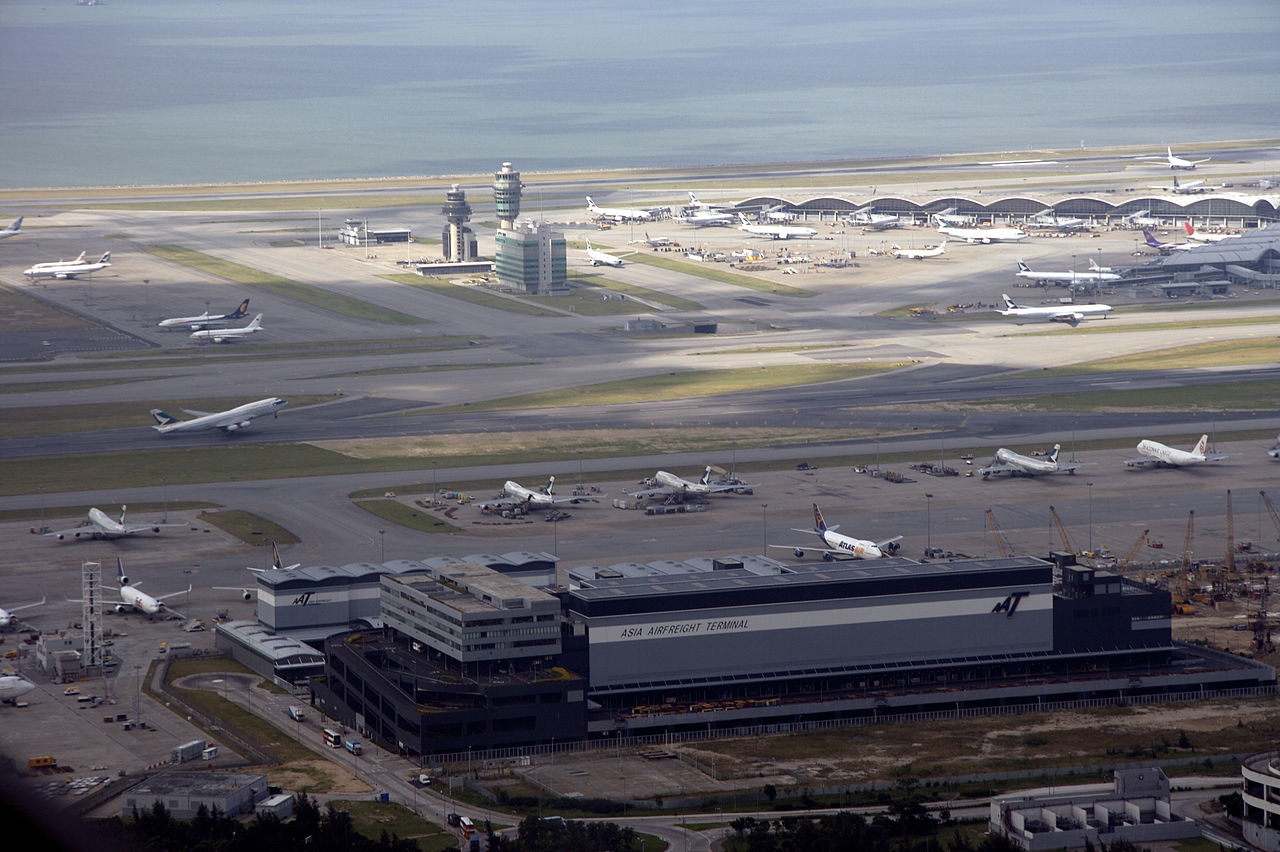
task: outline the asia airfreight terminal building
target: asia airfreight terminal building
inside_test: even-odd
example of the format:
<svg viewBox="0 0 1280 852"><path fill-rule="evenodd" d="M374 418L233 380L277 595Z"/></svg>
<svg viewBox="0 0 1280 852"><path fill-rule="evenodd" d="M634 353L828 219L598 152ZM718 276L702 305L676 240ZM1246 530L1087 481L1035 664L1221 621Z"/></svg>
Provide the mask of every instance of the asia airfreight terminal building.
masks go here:
<svg viewBox="0 0 1280 852"><path fill-rule="evenodd" d="M323 710L390 748L421 755L596 737L862 717L928 710L962 710L1271 686L1275 669L1239 657L1180 645L1172 640L1169 593L1104 572L1027 557L923 563L899 557L870 561L786 565L765 557L741 557L575 569L568 588L539 589L479 564L436 565L381 575L382 628L336 634L325 641L326 675L312 684L314 700Z"/></svg>

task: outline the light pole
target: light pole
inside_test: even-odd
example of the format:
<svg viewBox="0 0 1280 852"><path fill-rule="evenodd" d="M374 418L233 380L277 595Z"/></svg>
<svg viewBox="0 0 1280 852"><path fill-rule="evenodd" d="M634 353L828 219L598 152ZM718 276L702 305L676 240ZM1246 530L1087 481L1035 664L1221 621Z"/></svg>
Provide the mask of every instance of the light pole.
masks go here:
<svg viewBox="0 0 1280 852"><path fill-rule="evenodd" d="M137 682L137 687L135 697L135 717L134 721L136 725L141 721L140 702L142 689L141 684L141 665L135 665L135 671Z"/></svg>
<svg viewBox="0 0 1280 852"><path fill-rule="evenodd" d="M1093 481L1087 481L1088 507L1088 519L1089 529L1088 538L1089 540L1088 549L1091 556L1094 552L1093 543L1093 530L1092 507L1092 493Z"/></svg>
<svg viewBox="0 0 1280 852"><path fill-rule="evenodd" d="M385 529L379 529L381 562L385 563Z"/></svg>
<svg viewBox="0 0 1280 852"><path fill-rule="evenodd" d="M926 503L926 550L932 550L931 541L931 501L934 496L930 493L925 493Z"/></svg>
<svg viewBox="0 0 1280 852"><path fill-rule="evenodd" d="M767 552L767 503L761 503L762 513L762 525L761 529L762 535L762 555Z"/></svg>

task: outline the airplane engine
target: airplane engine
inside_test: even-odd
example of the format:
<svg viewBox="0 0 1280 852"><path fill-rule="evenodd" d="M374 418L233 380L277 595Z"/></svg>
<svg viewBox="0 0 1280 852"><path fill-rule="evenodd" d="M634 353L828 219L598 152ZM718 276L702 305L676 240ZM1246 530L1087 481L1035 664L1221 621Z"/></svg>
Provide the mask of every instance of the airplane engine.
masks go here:
<svg viewBox="0 0 1280 852"><path fill-rule="evenodd" d="M246 601L251 601L254 596L251 590L246 589L242 591L242 598Z"/></svg>
<svg viewBox="0 0 1280 852"><path fill-rule="evenodd" d="M160 531L160 527L158 526L154 526L151 528L152 532L158 534Z"/></svg>
<svg viewBox="0 0 1280 852"><path fill-rule="evenodd" d="M900 551L901 547L899 542L893 542L886 545L883 549L891 554L896 554Z"/></svg>
<svg viewBox="0 0 1280 852"><path fill-rule="evenodd" d="M245 428L250 427L251 421L248 420L240 422L237 426L240 428Z"/></svg>
<svg viewBox="0 0 1280 852"><path fill-rule="evenodd" d="M65 534L58 534L57 537L58 540L64 540L65 538Z"/></svg>
<svg viewBox="0 0 1280 852"><path fill-rule="evenodd" d="M118 604L113 608L117 614L122 614L128 611L129 607L123 604Z"/></svg>
<svg viewBox="0 0 1280 852"><path fill-rule="evenodd" d="M834 560L834 555L830 553L824 553L822 557L824 561L828 561L829 562Z"/></svg>
<svg viewBox="0 0 1280 852"><path fill-rule="evenodd" d="M224 342L226 338L222 337L217 337L216 335L213 339L214 344L215 343L222 343Z"/></svg>
<svg viewBox="0 0 1280 852"><path fill-rule="evenodd" d="M796 547L793 551L794 556L797 558L803 558L804 554L804 550Z"/></svg>

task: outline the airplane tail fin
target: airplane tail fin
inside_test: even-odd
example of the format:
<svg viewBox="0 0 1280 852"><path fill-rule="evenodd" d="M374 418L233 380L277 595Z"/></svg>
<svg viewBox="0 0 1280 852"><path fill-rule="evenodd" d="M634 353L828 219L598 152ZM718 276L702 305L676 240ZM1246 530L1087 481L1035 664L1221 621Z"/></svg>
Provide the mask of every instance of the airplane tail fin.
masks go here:
<svg viewBox="0 0 1280 852"><path fill-rule="evenodd" d="M248 307L250 302L250 298L245 298L240 304L231 314L229 318L241 318L247 315Z"/></svg>
<svg viewBox="0 0 1280 852"><path fill-rule="evenodd" d="M1154 237L1149 230L1144 229L1143 234L1147 245L1153 247L1160 248L1163 244Z"/></svg>
<svg viewBox="0 0 1280 852"><path fill-rule="evenodd" d="M555 483L555 476L550 476L547 484L544 490L547 495L553 495L554 491Z"/></svg>
<svg viewBox="0 0 1280 852"><path fill-rule="evenodd" d="M1006 309L1010 310L1015 309L1019 307L1009 296L1008 294L1002 294L1002 298L1004 302Z"/></svg>
<svg viewBox="0 0 1280 852"><path fill-rule="evenodd" d="M691 205L698 206L700 203L696 195L692 191L688 192Z"/></svg>
<svg viewBox="0 0 1280 852"><path fill-rule="evenodd" d="M596 206L591 196L585 196L587 204L589 210L593 210Z"/></svg>
<svg viewBox="0 0 1280 852"><path fill-rule="evenodd" d="M100 263L106 263L110 261L111 252L107 250L100 258L97 262Z"/></svg>
<svg viewBox="0 0 1280 852"><path fill-rule="evenodd" d="M1020 272L1032 272L1029 266L1024 261L1020 260L1016 263Z"/></svg>
<svg viewBox="0 0 1280 852"><path fill-rule="evenodd" d="M586 250L590 251L594 249L591 242L590 237L585 237Z"/></svg>
<svg viewBox="0 0 1280 852"><path fill-rule="evenodd" d="M125 519L127 511L127 504L122 506L122 508L119 519L119 522L122 526L125 522Z"/></svg>
<svg viewBox="0 0 1280 852"><path fill-rule="evenodd" d="M272 563L272 567L277 570L283 570L283 565L282 560L278 550L278 546L276 541L272 540L271 545L273 558Z"/></svg>
<svg viewBox="0 0 1280 852"><path fill-rule="evenodd" d="M152 409L150 413L153 417L158 425L166 425L178 422L178 419L167 413L159 409Z"/></svg>
<svg viewBox="0 0 1280 852"><path fill-rule="evenodd" d="M128 579L124 572L121 556L117 556L117 579L122 587L129 585Z"/></svg>
<svg viewBox="0 0 1280 852"><path fill-rule="evenodd" d="M1208 434L1203 434L1192 450L1193 453L1197 455L1204 455L1207 450L1208 438Z"/></svg>
<svg viewBox="0 0 1280 852"><path fill-rule="evenodd" d="M700 484L705 485L709 483L712 470L712 468L709 464L705 469L703 475L700 477L699 482Z"/></svg>
<svg viewBox="0 0 1280 852"><path fill-rule="evenodd" d="M814 502L813 506L814 514L814 527L816 532L821 533L828 529L820 509L818 505Z"/></svg>
<svg viewBox="0 0 1280 852"><path fill-rule="evenodd" d="M1195 234L1195 229L1189 220L1184 222L1184 228L1188 237L1193 237Z"/></svg>
<svg viewBox="0 0 1280 852"><path fill-rule="evenodd" d="M22 224L25 217L24 216L20 216L10 225L9 229L15 233L20 232Z"/></svg>
<svg viewBox="0 0 1280 852"><path fill-rule="evenodd" d="M256 329L261 328L261 322L264 316L262 313L258 313L249 324L246 328L252 329Z"/></svg>
<svg viewBox="0 0 1280 852"><path fill-rule="evenodd" d="M1055 444L1051 452L1048 456L1049 461L1055 463L1057 462L1060 450L1060 444Z"/></svg>

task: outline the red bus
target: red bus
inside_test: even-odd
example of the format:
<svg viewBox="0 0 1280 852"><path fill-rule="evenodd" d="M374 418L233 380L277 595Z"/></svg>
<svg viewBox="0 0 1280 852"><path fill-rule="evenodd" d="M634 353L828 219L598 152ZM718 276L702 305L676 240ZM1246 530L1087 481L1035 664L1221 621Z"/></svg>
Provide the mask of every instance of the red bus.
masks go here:
<svg viewBox="0 0 1280 852"><path fill-rule="evenodd" d="M340 733L331 729L326 728L322 732L322 738L325 744L332 748L342 748L342 737Z"/></svg>

